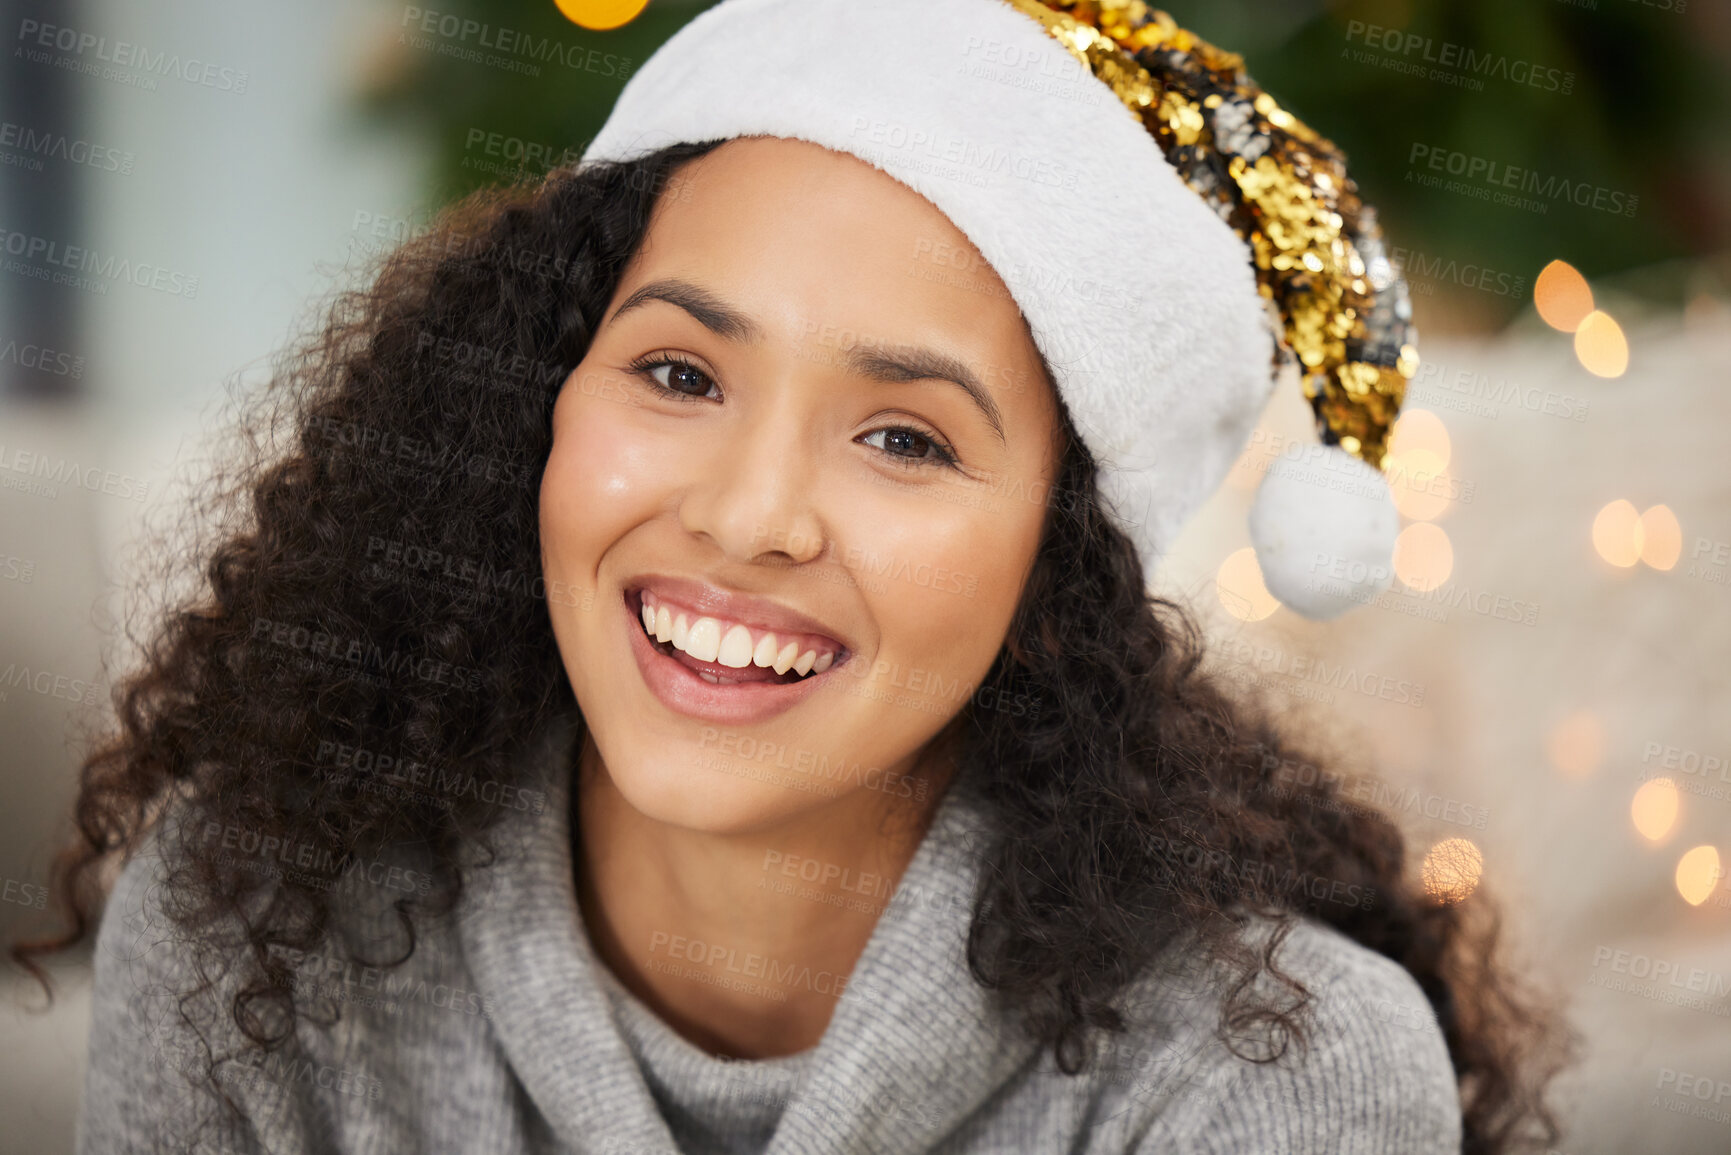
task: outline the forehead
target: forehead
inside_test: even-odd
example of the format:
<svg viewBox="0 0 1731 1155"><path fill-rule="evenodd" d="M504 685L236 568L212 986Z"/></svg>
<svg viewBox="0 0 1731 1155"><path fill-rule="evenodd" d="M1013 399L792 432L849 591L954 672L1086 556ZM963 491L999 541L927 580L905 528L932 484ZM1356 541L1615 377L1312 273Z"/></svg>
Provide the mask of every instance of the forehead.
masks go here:
<svg viewBox="0 0 1731 1155"><path fill-rule="evenodd" d="M1038 355L1021 314L1002 279L947 217L920 194L860 158L798 139L754 137L731 140L682 168L661 192L643 244L618 288L621 295L647 281L670 275L696 280L745 309L773 334L815 337L832 328L887 342L941 342L994 368L1038 373Z"/></svg>

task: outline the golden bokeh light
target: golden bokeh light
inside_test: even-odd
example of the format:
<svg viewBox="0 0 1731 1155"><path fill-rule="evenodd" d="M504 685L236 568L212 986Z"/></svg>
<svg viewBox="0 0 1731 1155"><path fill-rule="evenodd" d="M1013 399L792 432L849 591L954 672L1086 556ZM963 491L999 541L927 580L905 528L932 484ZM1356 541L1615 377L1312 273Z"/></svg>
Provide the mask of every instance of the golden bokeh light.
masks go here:
<svg viewBox="0 0 1731 1155"><path fill-rule="evenodd" d="M1388 453L1395 456L1422 450L1434 455L1438 460L1438 469L1445 469L1449 463L1452 445L1446 426L1436 413L1423 409L1403 408L1391 431L1388 446Z"/></svg>
<svg viewBox="0 0 1731 1155"><path fill-rule="evenodd" d="M1216 580L1217 594L1224 608L1235 617L1244 621L1256 621L1267 617L1280 607L1280 602L1266 589L1253 548L1245 547L1228 556L1219 567Z"/></svg>
<svg viewBox="0 0 1731 1155"><path fill-rule="evenodd" d="M1656 843L1662 841L1673 829L1678 815L1680 796L1674 782L1668 778L1657 778L1642 784L1636 792L1631 803L1631 818L1638 832L1650 841Z"/></svg>
<svg viewBox="0 0 1731 1155"><path fill-rule="evenodd" d="M1407 518L1417 521L1433 521L1450 507L1451 479L1445 471L1446 459L1425 447L1388 455L1383 464L1384 472L1398 511Z"/></svg>
<svg viewBox="0 0 1731 1155"><path fill-rule="evenodd" d="M1547 756L1555 769L1569 777L1585 777L1591 775L1602 763L1606 739L1603 724L1592 710L1582 709L1570 714L1554 726L1546 737L1545 744Z"/></svg>
<svg viewBox="0 0 1731 1155"><path fill-rule="evenodd" d="M1393 556L1394 573L1406 587L1417 592L1429 591L1443 584L1452 573L1453 559L1452 545L1446 532L1430 522L1416 522L1402 530L1396 540Z"/></svg>
<svg viewBox="0 0 1731 1155"><path fill-rule="evenodd" d="M556 0L557 9L568 19L579 26L591 30L600 31L618 28L636 18L646 7L648 0Z"/></svg>
<svg viewBox="0 0 1731 1155"><path fill-rule="evenodd" d="M1586 316L1575 331L1574 348L1578 360L1585 369L1599 377L1614 378L1621 376L1627 369L1629 358L1628 344L1620 325L1606 313L1595 310Z"/></svg>
<svg viewBox="0 0 1731 1155"><path fill-rule="evenodd" d="M1673 568L1680 556L1682 545L1682 531L1674 514L1666 505L1660 504L1649 508L1640 515L1641 544L1639 554L1639 559L1653 568L1663 571Z"/></svg>
<svg viewBox="0 0 1731 1155"><path fill-rule="evenodd" d="M1534 304L1541 318L1554 328L1564 332L1575 332L1581 323L1594 309L1593 295L1584 277L1570 264L1559 259L1552 261L1542 269L1534 283Z"/></svg>
<svg viewBox="0 0 1731 1155"><path fill-rule="evenodd" d="M1632 567L1641 559L1645 536L1641 516L1630 501L1619 499L1604 506L1595 518L1592 528L1592 539L1595 550L1605 561L1620 567Z"/></svg>
<svg viewBox="0 0 1731 1155"><path fill-rule="evenodd" d="M1476 888L1483 873L1483 854L1473 842L1464 838L1448 838L1434 845L1425 856L1421 870L1422 885L1428 895L1444 904L1456 903L1468 897Z"/></svg>
<svg viewBox="0 0 1731 1155"><path fill-rule="evenodd" d="M1710 845L1702 845L1693 848L1680 857L1675 873L1675 884L1680 895L1692 906L1698 906L1711 895L1722 875L1720 858L1716 848Z"/></svg>

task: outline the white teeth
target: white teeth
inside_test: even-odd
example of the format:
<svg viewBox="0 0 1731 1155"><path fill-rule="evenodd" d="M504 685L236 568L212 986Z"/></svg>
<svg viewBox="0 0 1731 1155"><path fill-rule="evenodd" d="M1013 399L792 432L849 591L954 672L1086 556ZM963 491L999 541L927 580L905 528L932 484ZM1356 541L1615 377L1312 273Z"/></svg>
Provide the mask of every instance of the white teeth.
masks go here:
<svg viewBox="0 0 1731 1155"><path fill-rule="evenodd" d="M737 624L729 629L712 659L723 665L735 668L745 667L752 663L752 649L750 632L745 626Z"/></svg>
<svg viewBox="0 0 1731 1155"><path fill-rule="evenodd" d="M681 648L693 657L701 661L716 661L721 646L720 623L715 619L701 616L690 627L688 631L686 645Z"/></svg>
<svg viewBox="0 0 1731 1155"><path fill-rule="evenodd" d="M730 625L723 637L721 621L708 617L691 618L683 612L673 612L666 606L652 606L645 599L641 604L641 618L646 632L659 643L667 643L701 661L708 661L735 668L753 666L773 668L778 675L793 669L801 678L810 673L822 673L834 664L836 653L809 648L801 652L797 640L782 641L775 633L764 631L753 645L751 629L741 624ZM711 684L735 684L739 681L699 672Z"/></svg>

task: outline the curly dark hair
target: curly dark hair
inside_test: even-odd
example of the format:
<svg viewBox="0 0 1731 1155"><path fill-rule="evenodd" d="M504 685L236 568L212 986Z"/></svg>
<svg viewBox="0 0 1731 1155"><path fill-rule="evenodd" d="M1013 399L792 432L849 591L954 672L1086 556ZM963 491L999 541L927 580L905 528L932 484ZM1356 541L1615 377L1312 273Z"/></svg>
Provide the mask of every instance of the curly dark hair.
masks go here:
<svg viewBox="0 0 1731 1155"><path fill-rule="evenodd" d="M335 774L333 750L387 751L405 764L460 765L477 780L510 784L523 736L574 698L543 603L537 497L558 389L582 358L664 187L715 142L673 146L640 159L557 170L541 182L478 191L378 260L362 288L339 291L313 336L289 353L238 423L244 451L201 484L188 521L213 535L181 552L203 568L194 588L153 609L139 667L112 692L119 730L93 744L82 765L74 834L55 862L52 889L68 927L56 936L13 944L10 954L53 993L39 959L89 937L102 902L102 867L132 856L172 803L188 809L170 885L174 921L193 941L214 944L221 926L244 928L227 952L250 967L231 1012L245 1037L268 1049L294 1033L293 979L277 948L312 951L334 936L339 910L319 873L252 874L196 833L215 821L311 848L328 872L412 844L431 865L418 894L394 903L414 949L414 920L452 911L466 884L465 848L484 847L503 807L475 792L401 797L374 788L378 759ZM1096 468L1064 414L1065 445L1037 559L1003 648L981 689L944 734L958 739L957 777L995 816L969 933L969 965L1073 1075L1088 1065L1091 1040L1123 1027L1116 999L1172 943L1192 937L1240 976L1223 994L1222 1032L1261 1022L1303 1040L1302 1004L1274 1007L1251 996L1281 937L1256 948L1236 932L1248 911L1317 918L1405 967L1435 1008L1460 1085L1466 1152L1501 1152L1559 1136L1543 1091L1571 1048L1556 1018L1498 958L1498 917L1489 897L1435 900L1409 877L1402 835L1385 814L1343 801L1330 776L1291 772L1318 763L1274 723L1275 713L1205 668L1202 631L1179 602L1149 596L1137 551L1097 503ZM1314 900L1292 877L1341 881L1375 897L1355 904ZM985 700L1041 702L1037 711L978 708Z"/></svg>

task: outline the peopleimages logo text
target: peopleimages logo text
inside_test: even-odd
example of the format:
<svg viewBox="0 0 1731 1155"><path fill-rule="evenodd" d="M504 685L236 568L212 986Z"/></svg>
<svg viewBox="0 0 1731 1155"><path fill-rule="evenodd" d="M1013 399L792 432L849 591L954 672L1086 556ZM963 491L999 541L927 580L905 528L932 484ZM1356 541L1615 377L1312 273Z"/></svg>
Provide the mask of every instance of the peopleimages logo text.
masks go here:
<svg viewBox="0 0 1731 1155"><path fill-rule="evenodd" d="M17 41L25 48L50 49L72 56L94 60L120 68L137 70L148 75L177 78L187 83L240 94L246 91L249 78L247 71L162 51L152 52L143 45L108 38L72 28L25 18L20 21Z"/></svg>
<svg viewBox="0 0 1731 1155"><path fill-rule="evenodd" d="M146 262L138 262L110 253L103 255L90 248L0 227L0 254L18 259L21 269L33 266L44 270L40 275L46 279L50 270L62 270L66 276L81 278L87 274L101 279L85 284L105 289L103 282L125 281L137 286L191 299L197 296L200 278L171 268Z"/></svg>
<svg viewBox="0 0 1731 1155"><path fill-rule="evenodd" d="M1554 174L1542 175L1537 171L1497 160L1414 141L1409 150L1408 165L1420 166L1493 189L1509 189L1554 201L1567 201L1577 206L1630 217L1634 216L1639 202L1637 195ZM1408 179L1413 179L1414 170L1409 170Z"/></svg>
<svg viewBox="0 0 1731 1155"><path fill-rule="evenodd" d="M406 5L399 25L406 30L440 38L461 45L473 44L478 48L517 58L525 62L554 63L575 71L587 71L597 75L622 79L629 75L633 64L631 58L560 41L446 12Z"/></svg>
<svg viewBox="0 0 1731 1155"><path fill-rule="evenodd" d="M1515 84L1567 95L1572 92L1576 75L1571 71L1542 65L1448 41L1350 19L1346 32L1347 43L1360 42L1367 48L1402 57L1417 55L1419 60L1455 72L1505 80Z"/></svg>

